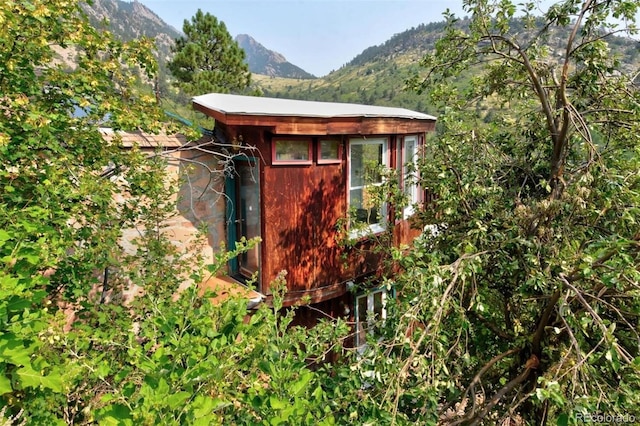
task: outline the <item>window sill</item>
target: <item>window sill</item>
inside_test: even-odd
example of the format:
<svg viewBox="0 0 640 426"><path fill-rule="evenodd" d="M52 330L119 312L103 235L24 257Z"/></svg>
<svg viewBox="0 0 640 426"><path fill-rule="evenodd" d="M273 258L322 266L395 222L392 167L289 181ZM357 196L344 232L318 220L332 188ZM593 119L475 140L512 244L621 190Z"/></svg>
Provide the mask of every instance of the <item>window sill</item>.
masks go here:
<svg viewBox="0 0 640 426"><path fill-rule="evenodd" d="M309 160L273 160L272 162L272 166L309 166L313 165L313 162Z"/></svg>
<svg viewBox="0 0 640 426"><path fill-rule="evenodd" d="M382 224L375 224L367 226L369 227L356 230L349 230L349 238L361 241L367 239L368 237L377 235L382 233L386 231L386 226Z"/></svg>

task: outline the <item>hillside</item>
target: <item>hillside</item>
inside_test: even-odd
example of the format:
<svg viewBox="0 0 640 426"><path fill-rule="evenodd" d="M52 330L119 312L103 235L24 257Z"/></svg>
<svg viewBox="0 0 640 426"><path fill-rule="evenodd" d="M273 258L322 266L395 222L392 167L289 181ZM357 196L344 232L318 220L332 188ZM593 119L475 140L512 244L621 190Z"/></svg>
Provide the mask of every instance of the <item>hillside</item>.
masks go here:
<svg viewBox="0 0 640 426"><path fill-rule="evenodd" d="M344 66L322 78L311 81L300 81L292 79L269 79L254 75L255 82L263 91L265 96L339 102L352 102L385 106L400 106L423 112L429 112L429 106L425 97L405 89L405 81L417 72L419 68L418 63L425 53L433 47L444 26L444 21L419 26L395 35L385 43L367 48Z"/></svg>
<svg viewBox="0 0 640 426"><path fill-rule="evenodd" d="M342 67L324 77L310 81L302 81L291 79L266 78L259 76L254 77L255 82L262 90L265 96L323 101L354 102L374 105L403 107L429 113L433 113L425 96L405 89L405 81L420 71L419 61L432 49L444 29L444 21L421 25L395 35L385 43L367 48ZM624 68L630 71L640 66L640 45L635 41L619 37L607 38L611 53L620 59ZM556 29L556 36L547 41L549 50L554 54L562 55L558 42L566 37L562 29ZM518 22L514 21L513 28L525 40L530 39L533 34L527 34ZM472 77L470 73L460 81L461 86ZM464 26L468 21L462 19L458 24Z"/></svg>

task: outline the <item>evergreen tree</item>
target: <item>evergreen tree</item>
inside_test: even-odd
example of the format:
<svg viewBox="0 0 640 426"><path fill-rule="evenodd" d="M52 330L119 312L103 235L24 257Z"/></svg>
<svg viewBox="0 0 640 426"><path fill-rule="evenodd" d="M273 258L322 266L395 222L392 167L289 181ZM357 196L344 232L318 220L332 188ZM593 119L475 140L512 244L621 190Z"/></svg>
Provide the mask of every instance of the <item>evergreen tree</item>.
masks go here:
<svg viewBox="0 0 640 426"><path fill-rule="evenodd" d="M232 38L223 22L218 20L215 16L198 10L195 16L190 21L184 20L183 31L185 36L177 39L173 51L175 55L168 65L169 69L178 81L177 85L188 94L195 95L213 92L226 93L241 91L249 86L251 78L244 52Z"/></svg>

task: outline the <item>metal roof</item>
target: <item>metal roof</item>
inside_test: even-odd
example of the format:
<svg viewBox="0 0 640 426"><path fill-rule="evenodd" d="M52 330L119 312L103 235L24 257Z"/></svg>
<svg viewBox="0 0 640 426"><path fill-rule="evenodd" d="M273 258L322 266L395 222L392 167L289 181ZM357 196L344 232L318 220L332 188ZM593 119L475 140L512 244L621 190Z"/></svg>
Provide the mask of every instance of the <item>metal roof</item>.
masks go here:
<svg viewBox="0 0 640 426"><path fill-rule="evenodd" d="M322 102L235 95L211 93L191 98L194 103L211 110L230 115L263 116L277 116L323 118L354 117L364 117L397 118L423 120L437 120L434 116L402 108L375 106L347 103Z"/></svg>

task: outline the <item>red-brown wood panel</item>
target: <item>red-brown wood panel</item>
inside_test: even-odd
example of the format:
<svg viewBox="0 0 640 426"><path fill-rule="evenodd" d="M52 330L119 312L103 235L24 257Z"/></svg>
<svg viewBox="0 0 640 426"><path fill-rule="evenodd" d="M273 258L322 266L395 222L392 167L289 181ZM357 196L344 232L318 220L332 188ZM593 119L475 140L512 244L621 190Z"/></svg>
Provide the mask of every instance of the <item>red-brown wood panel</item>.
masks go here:
<svg viewBox="0 0 640 426"><path fill-rule="evenodd" d="M261 275L258 289L264 294L271 295L270 284L282 270L286 270L287 292L285 306L300 302L306 295L311 303L319 302L341 296L346 292L345 282L380 271L380 256L373 251L373 239L363 241L354 248L342 249L337 240L337 222L346 216L347 209L346 200L346 158L337 164L317 164L315 157L312 165L271 165L271 137L265 128L251 127L221 126L228 137L242 139L243 144L257 147L259 152L253 152L252 157L260 158L261 236ZM412 229L408 221L399 221L394 226L393 244L409 243L419 234L419 230ZM392 168L397 160L395 138L391 138L390 150Z"/></svg>
<svg viewBox="0 0 640 426"><path fill-rule="evenodd" d="M307 294L313 299L318 300L326 299L327 293L341 293L340 284L344 281L335 236L337 222L346 210L345 201L345 179L342 164L330 165L313 165L309 166L269 166L265 168L264 187L264 219L265 225L263 267L263 278L267 283L274 279L281 270L287 270L288 299L298 299Z"/></svg>

